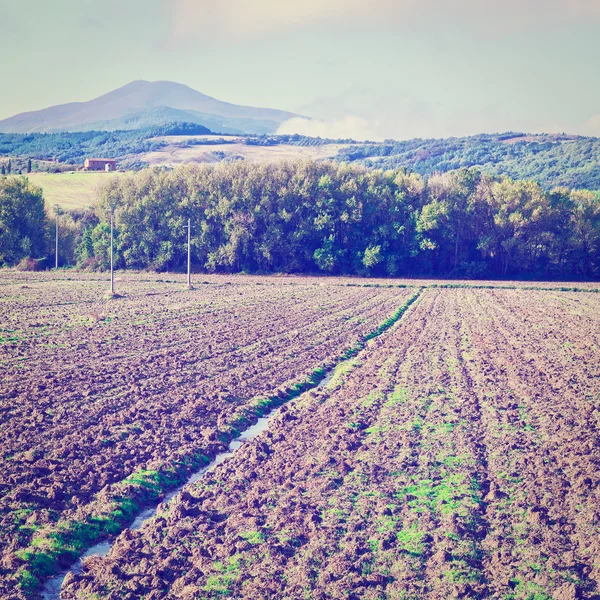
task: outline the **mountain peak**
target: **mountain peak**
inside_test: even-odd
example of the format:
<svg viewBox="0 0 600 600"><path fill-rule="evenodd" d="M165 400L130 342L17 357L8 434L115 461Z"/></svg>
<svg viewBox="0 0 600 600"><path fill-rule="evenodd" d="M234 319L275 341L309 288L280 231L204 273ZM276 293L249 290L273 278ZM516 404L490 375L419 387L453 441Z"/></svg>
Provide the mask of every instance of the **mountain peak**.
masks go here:
<svg viewBox="0 0 600 600"><path fill-rule="evenodd" d="M170 81L157 81L135 80L127 84L90 101L55 106L37 111L25 113L0 121L0 132L17 133L128 129L161 124L175 120L180 120L201 124L220 133L271 133L277 130L280 123L297 115L280 110L239 105L221 101L197 91L184 84Z"/></svg>

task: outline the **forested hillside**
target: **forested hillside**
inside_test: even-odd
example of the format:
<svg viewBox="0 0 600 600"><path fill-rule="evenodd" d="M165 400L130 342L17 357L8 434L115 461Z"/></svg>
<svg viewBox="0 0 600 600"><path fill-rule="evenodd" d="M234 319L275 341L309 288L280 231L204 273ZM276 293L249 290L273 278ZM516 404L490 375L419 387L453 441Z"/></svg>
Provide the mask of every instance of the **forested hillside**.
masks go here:
<svg viewBox="0 0 600 600"><path fill-rule="evenodd" d="M204 127L191 123L172 123L168 125L136 130L114 131L96 131L69 133L0 134L0 167L4 166L4 175L9 173L9 160L13 166L12 173L24 172L29 161L33 160L33 170L56 172L67 171L81 165L86 157L96 156L116 158L120 169L138 170L149 166L143 160L145 154L158 151L168 146L178 146L184 148L196 146L227 146L237 143L242 143L248 146L259 146L267 148L281 145L296 146L320 146L328 144L357 143L352 139L334 140L296 135L208 136L211 132ZM175 141L168 139L167 136L175 136ZM273 159L280 159L279 155L273 154Z"/></svg>
<svg viewBox="0 0 600 600"><path fill-rule="evenodd" d="M97 210L62 216L59 223L67 248L63 257L91 269L108 267L109 211L114 207L116 228L116 265L121 268L169 270L185 268L187 218L192 219L192 261L197 270L378 275L431 275L476 278L491 277L600 278L600 201L597 193L559 188L547 193L535 182L492 177L472 168L425 178L402 169L385 171L338 163L304 161L251 165L242 162L182 167L174 170L148 170L106 181ZM28 246L7 237L13 248L0 248L0 261L8 264L26 256ZM0 187L0 201L10 205L12 185L6 177ZM18 222L4 221L0 227L10 231Z"/></svg>
<svg viewBox="0 0 600 600"><path fill-rule="evenodd" d="M489 175L505 175L513 179L526 179L536 181L546 190L561 186L577 189L600 190L600 138L559 135L531 135L508 133L500 135L483 135L461 138L358 143L350 139L325 139L294 135L257 135L236 137L236 141L251 145L274 147L281 145L306 146L329 144L353 144L339 151L336 160L343 162L357 162L365 166L388 169L403 167L424 176L456 170L465 167L476 167ZM144 154L159 150L171 143L160 138L167 135L195 136L209 133L207 129L191 123L173 123L163 126L131 131L37 134L0 134L0 162L7 163L9 156L13 161L13 165L25 166L29 158L35 161L59 161L49 164L35 163L34 170L47 170L58 171L82 163L85 157L97 155L118 158L120 168L137 170L147 166L143 159ZM185 147L196 145L232 145L233 140L216 137L204 139L190 137L178 140L175 144ZM273 160L279 156L274 150Z"/></svg>
<svg viewBox="0 0 600 600"><path fill-rule="evenodd" d="M515 179L533 179L546 189L558 186L565 186L578 189L600 189L600 139L588 137L549 135L531 136L510 133L501 135L481 135L470 137L426 140L418 139L399 142L392 141L381 144L363 144L340 151L338 159L384 168L406 167L424 176L474 166L492 175L505 175Z"/></svg>
<svg viewBox="0 0 600 600"><path fill-rule="evenodd" d="M95 131L71 133L0 134L0 156L26 159L53 160L58 161L57 170L61 170L60 163L65 163L70 165L81 164L86 157L112 157L116 158L155 150L165 145L157 137L169 135L201 135L211 133L204 126L187 123L172 123L168 125L132 131Z"/></svg>

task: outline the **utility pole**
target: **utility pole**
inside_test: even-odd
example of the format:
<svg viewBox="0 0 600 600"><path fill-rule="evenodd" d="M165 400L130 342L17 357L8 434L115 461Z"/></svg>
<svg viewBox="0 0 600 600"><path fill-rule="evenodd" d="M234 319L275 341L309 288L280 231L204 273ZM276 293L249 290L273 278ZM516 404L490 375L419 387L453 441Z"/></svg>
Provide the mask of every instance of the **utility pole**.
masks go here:
<svg viewBox="0 0 600 600"><path fill-rule="evenodd" d="M114 208L111 208L111 212L110 235L110 258L111 280L111 295L114 295L114 281L113 258L113 237L114 215Z"/></svg>
<svg viewBox="0 0 600 600"><path fill-rule="evenodd" d="M187 282L188 288L191 288L191 219L188 218L188 225L187 248Z"/></svg>
<svg viewBox="0 0 600 600"><path fill-rule="evenodd" d="M58 251L59 245L58 222L58 217L60 213L60 208L58 204L54 204L55 220L55 270L59 269L58 268L58 255L59 257Z"/></svg>

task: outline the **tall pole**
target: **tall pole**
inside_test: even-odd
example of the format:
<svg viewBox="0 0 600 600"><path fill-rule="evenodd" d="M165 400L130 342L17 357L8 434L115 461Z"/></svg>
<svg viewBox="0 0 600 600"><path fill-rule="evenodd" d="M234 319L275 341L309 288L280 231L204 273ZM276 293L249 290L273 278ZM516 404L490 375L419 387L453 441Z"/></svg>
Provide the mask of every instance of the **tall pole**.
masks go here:
<svg viewBox="0 0 600 600"><path fill-rule="evenodd" d="M188 219L188 228L187 251L187 283L188 287L191 287L191 219Z"/></svg>
<svg viewBox="0 0 600 600"><path fill-rule="evenodd" d="M59 269L58 268L58 245L59 241L58 230L58 221L59 209L60 211L58 204L54 204L55 216L55 270Z"/></svg>
<svg viewBox="0 0 600 600"><path fill-rule="evenodd" d="M55 247L55 268L57 271L58 267L58 215L56 215L56 226Z"/></svg>
<svg viewBox="0 0 600 600"><path fill-rule="evenodd" d="M111 214L110 237L110 257L111 279L111 294L114 294L114 281L113 258L113 230L114 212L115 211L111 210Z"/></svg>

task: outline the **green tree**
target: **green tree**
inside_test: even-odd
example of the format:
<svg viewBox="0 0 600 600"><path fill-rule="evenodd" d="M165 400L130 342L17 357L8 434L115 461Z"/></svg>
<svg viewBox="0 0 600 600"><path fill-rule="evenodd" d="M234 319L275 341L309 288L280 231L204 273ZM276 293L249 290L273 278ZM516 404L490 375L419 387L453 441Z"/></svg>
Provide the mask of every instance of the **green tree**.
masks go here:
<svg viewBox="0 0 600 600"><path fill-rule="evenodd" d="M588 277L600 278L600 197L588 191L577 191L572 192L570 196L574 206L572 217L572 239L571 244L573 256L573 270L578 274Z"/></svg>
<svg viewBox="0 0 600 600"><path fill-rule="evenodd" d="M21 259L27 257L42 257L46 250L46 230L47 222L42 191L39 187L32 186L26 178L16 177L0 179L0 264L12 265Z"/></svg>
<svg viewBox="0 0 600 600"><path fill-rule="evenodd" d="M427 185L428 201L423 208L417 224L418 231L424 236L421 244L422 250L431 250L435 251L433 264L435 270L442 273L457 269L460 262L472 258L470 247L474 239L474 229L476 210L474 199L476 190L481 179L481 173L474 169L462 169L458 171L430 177Z"/></svg>
<svg viewBox="0 0 600 600"><path fill-rule="evenodd" d="M211 271L313 272L389 275L431 274L476 277L487 275L585 276L594 278L598 273L598 196L564 189L546 192L535 182L492 177L470 168L426 179L402 169L382 170L332 162L297 161L272 164L222 163L215 165L190 165L171 170L148 169L134 175L109 180L101 191L97 213L101 223L88 223L74 217L79 262L95 257L100 266L106 264L107 237L111 208L115 214L117 263L124 268L185 269L187 218L192 220L192 264Z"/></svg>

